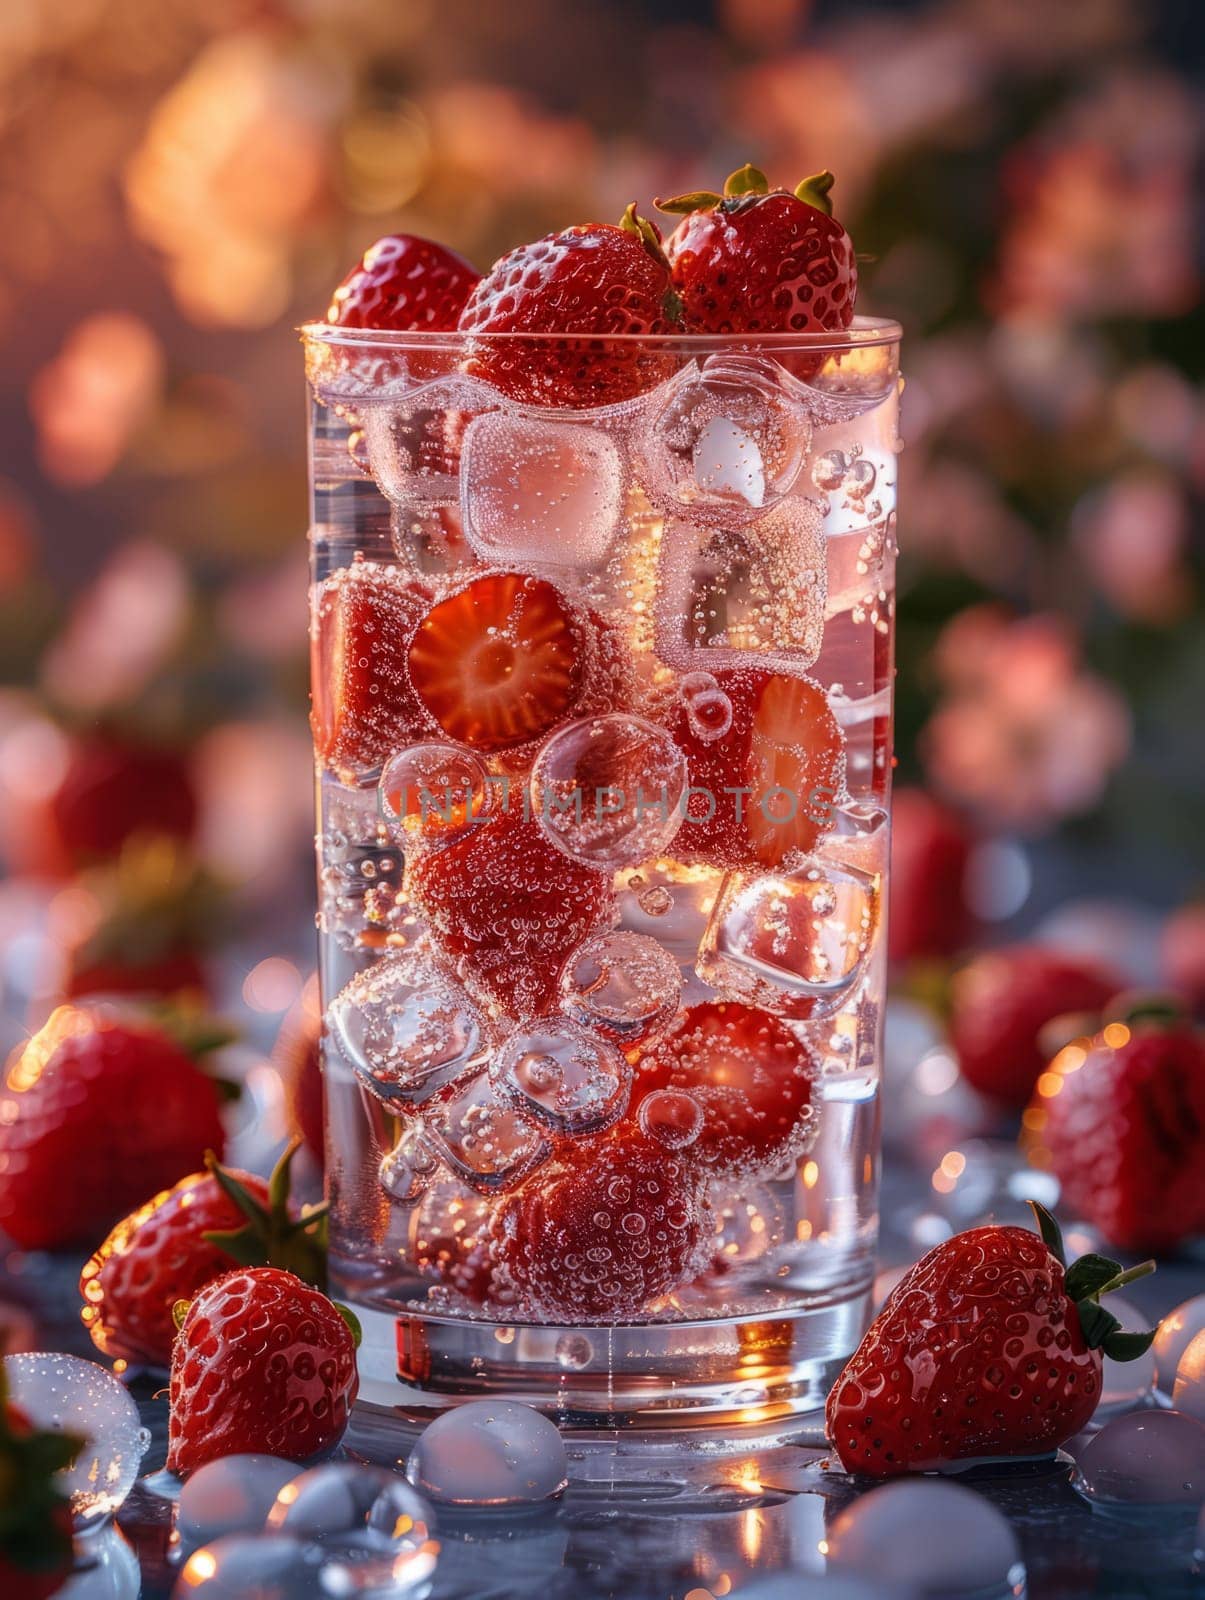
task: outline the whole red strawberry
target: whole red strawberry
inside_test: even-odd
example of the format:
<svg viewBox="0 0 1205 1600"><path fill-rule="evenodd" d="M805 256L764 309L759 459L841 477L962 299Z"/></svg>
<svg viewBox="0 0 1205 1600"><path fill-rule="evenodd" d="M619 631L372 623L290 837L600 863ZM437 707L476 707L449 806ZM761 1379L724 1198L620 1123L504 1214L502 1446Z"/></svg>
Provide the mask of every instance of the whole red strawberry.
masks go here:
<svg viewBox="0 0 1205 1600"><path fill-rule="evenodd" d="M706 1248L713 1230L703 1204L698 1178L692 1177L686 1158L625 1127L598 1138L569 1144L563 1155L502 1202L492 1221L493 1255L517 1289L519 1305L560 1321L620 1322L695 1274L706 1261Z"/></svg>
<svg viewBox="0 0 1205 1600"><path fill-rule="evenodd" d="M957 814L921 789L897 787L892 796L890 906L888 926L890 960L895 964L952 956L965 945L972 925L964 889L971 848L971 835Z"/></svg>
<svg viewBox="0 0 1205 1600"><path fill-rule="evenodd" d="M1120 1332L1119 1321L1100 1305L1100 1296L1154 1269L1150 1262L1124 1273L1116 1262L1088 1254L1066 1269L1060 1232L1052 1216L1034 1204L1042 1236L1012 1225L972 1229L938 1245L915 1265L895 1288L831 1391L826 1408L827 1433L846 1470L883 1478L985 1456L1029 1456L1050 1452L1087 1425L1100 1398L1103 1356L1125 1362L1145 1352L1155 1335Z"/></svg>
<svg viewBox="0 0 1205 1600"><path fill-rule="evenodd" d="M570 859L548 841L534 818L525 820L519 795L511 795L509 807L441 850L417 854L407 859L405 885L412 902L441 948L458 961L466 981L515 1016L530 1018L555 1006L559 968L574 946L606 921L613 903L611 876Z"/></svg>
<svg viewBox="0 0 1205 1600"><path fill-rule="evenodd" d="M122 1220L85 1265L79 1282L85 1304L81 1317L95 1344L107 1355L164 1367L169 1366L176 1329L172 1311L178 1300L191 1300L203 1286L238 1264L269 1264L289 1268L309 1282L325 1282L325 1207L310 1210L294 1221L288 1203L290 1162L299 1144L288 1147L269 1184L257 1177L223 1169L211 1158L206 1172L193 1173Z"/></svg>
<svg viewBox="0 0 1205 1600"><path fill-rule="evenodd" d="M263 1267L231 1272L207 1285L190 1305L184 1317L172 1353L167 1469L184 1475L213 1460L232 1454L262 1453L302 1463L333 1449L345 1430L358 1389L354 1336L349 1322L326 1296L285 1270Z"/></svg>
<svg viewBox="0 0 1205 1600"><path fill-rule="evenodd" d="M816 1065L808 1049L775 1015L736 1001L709 1001L683 1009L663 1036L638 1060L632 1092L633 1109L650 1093L670 1089L688 1092L703 1110L702 1130L687 1154L713 1177L747 1175L780 1165L787 1156L803 1148L816 1123L811 1107Z"/></svg>
<svg viewBox="0 0 1205 1600"><path fill-rule="evenodd" d="M405 663L410 640L429 603L427 593L392 567L356 558L351 566L337 570L315 587L311 600L312 730L317 755L327 768L351 783L384 762L392 751L423 736L424 718L410 684Z"/></svg>
<svg viewBox="0 0 1205 1600"><path fill-rule="evenodd" d="M93 1242L113 1222L158 1189L167 1188L201 1165L206 1150L223 1148L218 1088L166 1029L148 1017L101 1003L59 1006L39 1032L11 1057L0 1090L0 1229L23 1249L52 1249L78 1241Z"/></svg>
<svg viewBox="0 0 1205 1600"><path fill-rule="evenodd" d="M605 335L664 335L675 331L679 313L658 231L631 206L618 226L596 223L578 225L508 252L476 286L460 317L459 328L469 334L521 333L595 336L534 342L473 339L466 366L510 397L542 406L581 408L620 402L651 388L672 370L672 361L645 348L605 344Z"/></svg>
<svg viewBox="0 0 1205 1600"><path fill-rule="evenodd" d="M187 842L195 834L199 804L187 757L179 751L106 730L73 736L69 741L66 764L60 776L22 819L18 858L24 870L55 876L67 876L76 869L113 858L130 839L160 835Z"/></svg>
<svg viewBox="0 0 1205 1600"><path fill-rule="evenodd" d="M461 312L480 275L468 261L438 243L416 236L395 233L377 240L335 289L326 320L345 327L445 332L455 330Z"/></svg>
<svg viewBox="0 0 1205 1600"><path fill-rule="evenodd" d="M985 952L955 973L950 988L950 1036L964 1076L978 1091L1005 1104L1020 1107L1026 1103L1046 1062L1038 1038L1045 1025L1059 1015L1084 1012L1097 1014L1123 986L1121 979L1097 966L1038 945L1019 945Z"/></svg>
<svg viewBox="0 0 1205 1600"><path fill-rule="evenodd" d="M857 265L849 235L833 217L828 194L834 179L825 171L803 181L794 192L770 188L766 176L748 164L727 179L723 196L705 191L656 202L660 210L686 214L666 243L674 287L682 301L684 326L691 332L818 332L848 328L853 316L857 290Z"/></svg>
<svg viewBox="0 0 1205 1600"><path fill-rule="evenodd" d="M74 1563L71 1510L56 1481L57 1473L71 1464L84 1441L74 1435L35 1429L22 1411L8 1401L3 1366L0 1362L0 1592L9 1600L45 1600L62 1586Z"/></svg>
<svg viewBox="0 0 1205 1600"><path fill-rule="evenodd" d="M1115 1021L1094 1037L1077 1040L1059 1051L1042 1077L1023 1122L1031 1160L1057 1174L1064 1206L1096 1226L1118 1249L1167 1252L1205 1228L1205 1042L1200 1033L1172 1014L1146 1015L1137 1010L1127 1022Z"/></svg>

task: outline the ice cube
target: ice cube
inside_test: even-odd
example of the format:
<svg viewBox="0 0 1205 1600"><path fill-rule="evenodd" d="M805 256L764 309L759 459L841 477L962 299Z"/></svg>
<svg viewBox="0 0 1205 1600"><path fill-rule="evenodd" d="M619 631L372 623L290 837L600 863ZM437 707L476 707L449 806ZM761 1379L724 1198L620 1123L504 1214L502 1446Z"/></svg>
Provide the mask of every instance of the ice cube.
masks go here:
<svg viewBox="0 0 1205 1600"><path fill-rule="evenodd" d="M1156 1363L1156 1378L1158 1389L1169 1396L1173 1390L1179 1362L1188 1346L1199 1332L1205 1331L1205 1293L1184 1301L1166 1315L1160 1322L1152 1349Z"/></svg>
<svg viewBox="0 0 1205 1600"><path fill-rule="evenodd" d="M119 1511L134 1484L142 1458L150 1443L150 1433L141 1425L138 1408L126 1389L107 1369L94 1362L61 1353L38 1353L8 1355L3 1359L9 1399L36 1426L49 1431L69 1432L86 1439L74 1463L56 1475L60 1489L70 1498L74 1528L82 1533L98 1526Z"/></svg>
<svg viewBox="0 0 1205 1600"><path fill-rule="evenodd" d="M482 1069L495 1042L491 1024L457 981L432 957L418 950L407 949L391 953L354 977L328 1008L326 1023L332 1039L363 1085L388 1105L419 1106L460 1079Z"/></svg>
<svg viewBox="0 0 1205 1600"><path fill-rule="evenodd" d="M64 1585L54 1591L54 1600L138 1600L143 1591L141 1566L137 1554L116 1523L111 1523L90 1535L87 1541L86 1557L75 1569L74 1574ZM9 1600L19 1600L19 1595L10 1595Z"/></svg>
<svg viewBox="0 0 1205 1600"><path fill-rule="evenodd" d="M730 873L725 876L700 949L696 971L712 986L784 1016L800 1019L831 1016L863 974L879 917L880 877L813 857L792 872L781 875Z"/></svg>
<svg viewBox="0 0 1205 1600"><path fill-rule="evenodd" d="M441 378L406 391L401 397L386 396L376 403L362 403L359 410L363 447L373 476L382 494L400 509L407 510L421 504L455 506L460 498L459 468L470 422L499 403L490 388L463 378Z"/></svg>
<svg viewBox="0 0 1205 1600"><path fill-rule="evenodd" d="M612 870L662 855L682 824L687 776L686 757L665 729L638 717L620 713L578 720L557 731L542 747L533 766L530 782L530 806L544 834L559 849L574 860Z"/></svg>
<svg viewBox="0 0 1205 1600"><path fill-rule="evenodd" d="M561 1134L574 1135L597 1131L615 1123L627 1107L633 1069L618 1048L564 1017L545 1017L524 1025L501 1046L489 1070L496 1091L525 1115Z"/></svg>
<svg viewBox="0 0 1205 1600"><path fill-rule="evenodd" d="M721 496L734 495L750 506L759 509L764 506L766 489L764 465L756 442L728 418L716 416L708 422L696 440L694 450L694 474L697 485L704 494Z"/></svg>
<svg viewBox="0 0 1205 1600"><path fill-rule="evenodd" d="M623 454L604 429L566 422L549 422L507 412L492 412L474 418L464 436L460 483L462 522L470 546L484 562L530 571L596 566L606 556L619 528L625 507L626 473Z"/></svg>
<svg viewBox="0 0 1205 1600"><path fill-rule="evenodd" d="M827 577L825 551L816 507L809 501L789 500L751 524L738 528L711 528L676 518L666 523L660 544L655 620L656 650L668 664L689 673L746 667L791 673L809 667L819 655L823 640Z"/></svg>
<svg viewBox="0 0 1205 1600"><path fill-rule="evenodd" d="M186 1562L172 1591L172 1600L188 1600L200 1594L207 1600L310 1600L323 1593L320 1576L324 1556L318 1546L306 1545L290 1536L258 1534L234 1534L220 1539L195 1551Z"/></svg>
<svg viewBox="0 0 1205 1600"><path fill-rule="evenodd" d="M1199 1506L1205 1498L1205 1425L1194 1417L1173 1411L1145 1410L1128 1412L1109 1421L1083 1445L1078 1454L1073 1486L1090 1502L1103 1505L1139 1505L1147 1507Z"/></svg>
<svg viewBox="0 0 1205 1600"><path fill-rule="evenodd" d="M381 1188L398 1204L410 1204L421 1198L440 1165L438 1154L425 1137L422 1122L416 1121L404 1125L393 1148L381 1160L378 1173Z"/></svg>
<svg viewBox="0 0 1205 1600"><path fill-rule="evenodd" d="M241 1454L210 1461L190 1476L181 1490L175 1513L175 1529L186 1552L232 1533L261 1531L280 1489L298 1475L297 1464L267 1455Z"/></svg>
<svg viewBox="0 0 1205 1600"><path fill-rule="evenodd" d="M747 521L783 500L800 473L811 440L811 422L793 384L776 361L756 356L715 356L708 358L701 368L685 367L665 388L660 405L650 406L638 443L641 482L650 500L670 516L688 514L693 521L727 527Z"/></svg>
<svg viewBox="0 0 1205 1600"><path fill-rule="evenodd" d="M656 939L626 930L597 934L580 945L566 963L560 978L560 1005L566 1016L626 1049L649 1040L666 1025L677 1009L683 981L680 966Z"/></svg>
<svg viewBox="0 0 1205 1600"><path fill-rule="evenodd" d="M916 1478L875 1488L841 1510L826 1534L828 1568L881 1586L888 1595L894 1588L919 1597L1019 1593L1025 1577L1018 1538L1004 1515L981 1495L962 1485Z"/></svg>
<svg viewBox="0 0 1205 1600"><path fill-rule="evenodd" d="M440 1101L426 1113L427 1134L438 1151L464 1181L484 1195L513 1188L548 1157L551 1148L539 1132L495 1092L485 1071L466 1082L452 1098Z"/></svg>
<svg viewBox="0 0 1205 1600"><path fill-rule="evenodd" d="M1180 1358L1173 1390L1172 1403L1174 1410L1205 1422L1205 1332L1200 1332L1193 1338Z"/></svg>
<svg viewBox="0 0 1205 1600"><path fill-rule="evenodd" d="M900 1600L912 1600L911 1592L884 1588L877 1583L865 1583L854 1577L839 1574L809 1575L805 1579L801 1573L793 1572L758 1578L753 1583L733 1592L734 1600L893 1600L893 1594Z"/></svg>
<svg viewBox="0 0 1205 1600"><path fill-rule="evenodd" d="M414 1445L405 1472L411 1483L436 1502L497 1508L543 1502L559 1494L566 1488L568 1463L564 1442L555 1424L526 1405L506 1400L476 1400L454 1407L431 1422Z"/></svg>
<svg viewBox="0 0 1205 1600"><path fill-rule="evenodd" d="M436 741L429 741L397 751L384 766L379 783L378 800L382 816L401 843L412 849L426 845L449 843L466 833L489 809L491 792L484 763L474 752L457 745Z"/></svg>
<svg viewBox="0 0 1205 1600"><path fill-rule="evenodd" d="M428 1595L440 1551L429 1506L402 1477L383 1468L348 1462L322 1464L299 1475L281 1490L267 1518L268 1530L315 1544L323 1553L320 1578L321 1593L332 1596L376 1594L401 1599Z"/></svg>
<svg viewBox="0 0 1205 1600"><path fill-rule="evenodd" d="M715 1240L711 1274L721 1274L738 1269L745 1269L759 1261L783 1242L785 1227L783 1207L766 1184L747 1179L739 1184L725 1181L712 1184L709 1195L715 1226Z"/></svg>

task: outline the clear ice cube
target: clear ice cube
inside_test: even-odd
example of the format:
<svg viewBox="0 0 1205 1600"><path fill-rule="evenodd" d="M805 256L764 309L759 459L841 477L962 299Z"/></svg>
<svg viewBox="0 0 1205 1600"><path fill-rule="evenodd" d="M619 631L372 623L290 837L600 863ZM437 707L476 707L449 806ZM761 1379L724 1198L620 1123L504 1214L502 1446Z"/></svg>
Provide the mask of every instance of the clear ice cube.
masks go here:
<svg viewBox="0 0 1205 1600"><path fill-rule="evenodd" d="M727 527L756 518L763 510L778 504L793 486L807 455L812 423L794 384L775 360L749 355L708 357L701 367L687 366L666 386L660 405L650 407L638 444L641 480L649 499L670 516L689 515L693 521Z"/></svg>
<svg viewBox="0 0 1205 1600"><path fill-rule="evenodd" d="M483 1195L513 1188L548 1157L551 1148L539 1131L497 1093L484 1071L463 1085L451 1098L441 1100L427 1111L425 1119L428 1136L446 1161L464 1181Z"/></svg>
<svg viewBox="0 0 1205 1600"><path fill-rule="evenodd" d="M186 1560L172 1594L182 1596L202 1595L207 1600L307 1600L323 1593L320 1576L323 1560L321 1549L288 1536L261 1532L228 1535L198 1549Z"/></svg>
<svg viewBox="0 0 1205 1600"><path fill-rule="evenodd" d="M639 717L618 713L579 720L561 729L546 742L537 756L530 778L530 806L544 834L563 854L590 865L613 870L663 854L683 822L687 769L685 756L666 730Z"/></svg>
<svg viewBox="0 0 1205 1600"><path fill-rule="evenodd" d="M605 430L569 422L549 422L507 412L493 412L474 418L464 436L460 483L462 522L468 542L482 561L540 573L550 568L594 567L604 559L618 531L625 507L626 472L623 454Z"/></svg>
<svg viewBox="0 0 1205 1600"><path fill-rule="evenodd" d="M627 1107L633 1070L617 1047L564 1017L546 1017L524 1025L501 1046L490 1068L490 1077L498 1093L527 1116L562 1134L574 1135L597 1131L615 1123Z"/></svg>
<svg viewBox="0 0 1205 1600"><path fill-rule="evenodd" d="M839 866L814 857L792 872L780 875L729 873L725 877L700 948L696 971L711 986L786 1017L805 1019L832 1015L862 976L879 917L880 879L853 866Z"/></svg>
<svg viewBox="0 0 1205 1600"><path fill-rule="evenodd" d="M1172 1399L1173 1407L1177 1412L1191 1416L1205 1424L1205 1332L1196 1335L1182 1355L1177 1370Z"/></svg>
<svg viewBox="0 0 1205 1600"><path fill-rule="evenodd" d="M1205 1425L1194 1417L1172 1411L1144 1410L1129 1412L1110 1420L1079 1449L1074 1485L1085 1498L1094 1503L1154 1506L1199 1506L1205 1498Z"/></svg>
<svg viewBox="0 0 1205 1600"><path fill-rule="evenodd" d="M314 1544L322 1551L321 1593L332 1596L378 1594L398 1600L428 1595L440 1550L430 1509L420 1495L394 1471L352 1462L333 1462L310 1468L282 1489L267 1519L268 1530Z"/></svg>
<svg viewBox="0 0 1205 1600"><path fill-rule="evenodd" d="M929 1596L1020 1593L1025 1574L1017 1535L1001 1511L974 1490L961 1485L916 1477L875 1488L841 1510L828 1529L828 1569L881 1585L887 1594L897 1588L905 1593Z"/></svg>
<svg viewBox="0 0 1205 1600"><path fill-rule="evenodd" d="M514 1506L542 1502L560 1494L567 1485L568 1467L567 1450L556 1424L528 1406L509 1400L473 1400L445 1412L430 1423L414 1445L405 1472L410 1482L437 1503L491 1507Z"/></svg>
<svg viewBox="0 0 1205 1600"><path fill-rule="evenodd" d="M445 742L429 741L397 751L384 766L377 790L381 814L400 842L412 849L423 845L448 843L463 835L483 817L489 808L491 792L484 763L473 751Z"/></svg>
<svg viewBox="0 0 1205 1600"><path fill-rule="evenodd" d="M655 628L658 653L672 666L689 673L746 667L791 673L813 665L822 648L827 586L826 556L817 507L810 501L791 499L745 527L712 528L678 518L666 522L659 551Z"/></svg>
<svg viewBox="0 0 1205 1600"><path fill-rule="evenodd" d="M241 1454L210 1461L195 1471L185 1482L176 1506L175 1529L185 1552L234 1533L261 1531L280 1490L298 1475L297 1464L267 1455Z"/></svg>
<svg viewBox="0 0 1205 1600"><path fill-rule="evenodd" d="M58 1353L33 1353L4 1356L8 1398L35 1426L51 1431L74 1433L86 1440L73 1464L57 1474L57 1485L70 1500L74 1528L82 1533L99 1526L120 1509L134 1484L142 1458L150 1443L150 1433L142 1426L136 1402L112 1373L96 1362Z"/></svg>
<svg viewBox="0 0 1205 1600"><path fill-rule="evenodd" d="M488 387L463 378L441 378L409 390L400 396L385 396L375 403L362 403L359 410L363 447L373 476L382 494L398 508L410 508L418 504L455 506L460 500L459 465L470 420L498 405L498 399Z"/></svg>
<svg viewBox="0 0 1205 1600"><path fill-rule="evenodd" d="M625 1048L648 1041L667 1024L677 1010L682 987L682 972L676 960L655 938L623 930L598 934L583 942L566 962L559 983L561 1009L575 1022Z"/></svg>
<svg viewBox="0 0 1205 1600"><path fill-rule="evenodd" d="M355 976L329 1006L326 1021L330 1036L363 1085L385 1103L404 1107L421 1106L437 1093L484 1067L494 1041L491 1025L460 984L430 956L416 949L393 952Z"/></svg>
<svg viewBox="0 0 1205 1600"><path fill-rule="evenodd" d="M395 1144L380 1161L378 1176L381 1187L391 1199L401 1204L412 1204L421 1198L440 1166L439 1156L426 1138L421 1121L405 1123Z"/></svg>
<svg viewBox="0 0 1205 1600"><path fill-rule="evenodd" d="M1169 1396L1173 1390L1179 1362L1188 1346L1199 1332L1205 1331L1205 1292L1184 1301L1161 1319L1152 1348L1156 1363L1156 1378L1158 1389Z"/></svg>

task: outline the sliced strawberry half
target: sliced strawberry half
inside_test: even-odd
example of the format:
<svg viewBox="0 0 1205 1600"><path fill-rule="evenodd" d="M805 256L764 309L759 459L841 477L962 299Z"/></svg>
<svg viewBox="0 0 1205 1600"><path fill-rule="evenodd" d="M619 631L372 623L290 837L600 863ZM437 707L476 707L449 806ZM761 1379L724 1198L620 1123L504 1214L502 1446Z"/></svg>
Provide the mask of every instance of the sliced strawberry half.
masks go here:
<svg viewBox="0 0 1205 1600"><path fill-rule="evenodd" d="M435 606L421 622L409 650L409 674L417 697L449 736L478 750L496 752L540 737L568 714L578 696L588 644L582 620L553 585L522 573L488 573Z"/></svg>
<svg viewBox="0 0 1205 1600"><path fill-rule="evenodd" d="M679 860L729 868L781 865L789 856L810 852L825 829L844 777L844 739L822 688L810 679L742 669L712 674L732 708L732 725L721 738L701 738L684 705L677 708L670 729L688 758L691 792L685 821L675 840L674 853Z"/></svg>
<svg viewBox="0 0 1205 1600"><path fill-rule="evenodd" d="M323 764L339 776L353 782L381 764L394 749L423 736L423 719L405 670L406 648L430 597L426 590L391 567L357 558L350 566L336 571L315 587L312 599L311 654L313 700L311 722L316 751Z"/></svg>

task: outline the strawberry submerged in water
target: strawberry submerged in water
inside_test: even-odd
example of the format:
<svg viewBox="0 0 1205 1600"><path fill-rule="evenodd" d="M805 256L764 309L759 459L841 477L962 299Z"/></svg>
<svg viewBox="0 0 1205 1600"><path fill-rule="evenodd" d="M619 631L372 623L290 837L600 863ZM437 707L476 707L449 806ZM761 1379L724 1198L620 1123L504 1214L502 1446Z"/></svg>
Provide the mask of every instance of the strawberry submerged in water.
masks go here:
<svg viewBox="0 0 1205 1600"><path fill-rule="evenodd" d="M771 189L765 174L748 164L728 178L722 195L703 191L655 202L660 210L685 215L664 245L687 331L719 334L753 332L814 333L848 328L853 316L857 291L857 265L850 236L833 215L829 195L834 179L827 170L802 181L795 190Z"/></svg>
<svg viewBox="0 0 1205 1600"><path fill-rule="evenodd" d="M614 404L644 392L673 371L673 359L642 348L605 343L608 335L667 335L678 328L679 308L658 231L632 205L618 226L598 223L581 224L516 248L500 258L476 286L460 317L459 328L468 335L519 334L576 335L526 342L472 338L466 367L512 398L541 406L579 408Z"/></svg>
<svg viewBox="0 0 1205 1600"><path fill-rule="evenodd" d="M1034 1204L1041 1235L1013 1226L989 1226L962 1233L932 1249L902 1278L832 1389L826 1408L827 1432L848 1471L881 1478L987 1457L1048 1454L1087 1425L1100 1399L1103 1359L1133 1360L1148 1349L1154 1334L1127 1333L1101 1302L1101 1296L1154 1269L1150 1262L1124 1273L1118 1263L1088 1254L1067 1268L1060 1231L1052 1215Z"/></svg>

